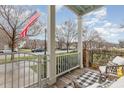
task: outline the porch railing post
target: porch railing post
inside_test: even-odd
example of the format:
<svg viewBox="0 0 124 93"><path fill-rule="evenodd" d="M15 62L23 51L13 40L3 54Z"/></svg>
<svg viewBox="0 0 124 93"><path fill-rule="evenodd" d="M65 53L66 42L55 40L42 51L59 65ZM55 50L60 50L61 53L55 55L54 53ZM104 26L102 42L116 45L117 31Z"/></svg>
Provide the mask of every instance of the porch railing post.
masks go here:
<svg viewBox="0 0 124 93"><path fill-rule="evenodd" d="M47 47L48 51L49 59L50 60L47 65L47 73L49 80L48 84L49 82L49 86L50 85L54 84L56 81L56 66L55 51L55 5L51 5L49 6L48 7L48 38Z"/></svg>

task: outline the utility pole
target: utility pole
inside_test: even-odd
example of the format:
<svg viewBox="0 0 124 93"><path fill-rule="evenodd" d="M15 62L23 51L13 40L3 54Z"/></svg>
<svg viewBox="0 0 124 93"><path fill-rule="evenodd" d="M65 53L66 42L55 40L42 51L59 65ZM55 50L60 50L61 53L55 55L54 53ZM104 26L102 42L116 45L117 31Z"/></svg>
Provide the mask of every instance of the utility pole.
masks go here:
<svg viewBox="0 0 124 93"><path fill-rule="evenodd" d="M45 46L44 51L44 55L46 55L47 48L46 39L46 28L45 30L45 42L44 40Z"/></svg>
<svg viewBox="0 0 124 93"><path fill-rule="evenodd" d="M46 74L47 70L46 72L47 66L46 68L47 64L46 62L48 61L46 61L47 59L46 53L47 49L46 36L46 31L47 31L45 27L45 35L44 46L45 46L44 51L44 56L45 54L44 59L44 76L46 79L47 75Z"/></svg>

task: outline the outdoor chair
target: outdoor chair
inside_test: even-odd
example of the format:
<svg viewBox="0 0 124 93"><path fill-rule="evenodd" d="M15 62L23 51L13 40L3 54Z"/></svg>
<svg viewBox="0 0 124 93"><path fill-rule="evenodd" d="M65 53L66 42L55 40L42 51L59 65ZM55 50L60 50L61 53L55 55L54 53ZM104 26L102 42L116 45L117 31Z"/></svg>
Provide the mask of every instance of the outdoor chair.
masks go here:
<svg viewBox="0 0 124 93"><path fill-rule="evenodd" d="M121 71L122 69L121 74L123 74L124 70L124 58L118 56L114 58L113 61L109 61L107 65L105 66L99 66L99 70L101 74L100 79L101 80L102 80L102 76L106 77L105 78L105 79L109 78L107 79L115 79L116 78L117 80L118 76L118 72L119 68L122 68ZM104 79L104 81L105 81L105 80Z"/></svg>
<svg viewBox="0 0 124 93"><path fill-rule="evenodd" d="M106 75L118 76L118 70L121 66L122 70L122 74L124 74L124 65L118 65L114 66L107 66L106 69L106 73L105 71Z"/></svg>
<svg viewBox="0 0 124 93"><path fill-rule="evenodd" d="M109 69L111 69L113 73L114 72L117 70L113 68L117 68L119 66L123 66L124 64L124 58L119 56L116 56L113 60L108 62L107 65L101 66L99 66L99 69L101 73L105 73L106 71L107 66L109 71Z"/></svg>

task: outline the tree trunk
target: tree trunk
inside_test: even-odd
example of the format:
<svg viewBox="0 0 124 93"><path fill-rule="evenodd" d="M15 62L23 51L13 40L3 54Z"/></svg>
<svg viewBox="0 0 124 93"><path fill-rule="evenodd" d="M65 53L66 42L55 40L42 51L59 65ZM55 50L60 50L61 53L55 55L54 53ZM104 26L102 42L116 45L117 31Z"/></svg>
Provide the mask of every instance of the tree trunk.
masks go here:
<svg viewBox="0 0 124 93"><path fill-rule="evenodd" d="M67 54L69 51L69 42L67 40Z"/></svg>
<svg viewBox="0 0 124 93"><path fill-rule="evenodd" d="M15 59L14 58L14 54L13 53L15 49L15 39L16 31L14 29L12 39L11 43L12 41L11 48L11 52L12 52L11 56L11 60Z"/></svg>
<svg viewBox="0 0 124 93"><path fill-rule="evenodd" d="M62 49L63 42L61 42L60 45L60 49Z"/></svg>
<svg viewBox="0 0 124 93"><path fill-rule="evenodd" d="M14 47L12 47L11 52L12 50L11 56L11 60L15 59L14 58L14 53L13 55L14 49ZM12 45L13 45L13 44L12 43Z"/></svg>

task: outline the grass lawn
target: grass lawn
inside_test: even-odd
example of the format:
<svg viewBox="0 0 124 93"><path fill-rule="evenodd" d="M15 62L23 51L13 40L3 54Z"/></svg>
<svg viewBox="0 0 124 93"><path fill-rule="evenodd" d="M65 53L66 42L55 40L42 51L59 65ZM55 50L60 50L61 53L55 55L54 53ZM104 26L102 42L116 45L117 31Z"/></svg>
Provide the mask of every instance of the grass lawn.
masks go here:
<svg viewBox="0 0 124 93"><path fill-rule="evenodd" d="M13 62L22 61L24 60L29 61L33 61L38 60L38 57L33 55L32 56L28 55L30 56L26 56L14 57L14 58ZM11 57L10 56L6 58L6 61L4 57L0 58L0 64L5 64L5 61L7 63L11 63Z"/></svg>
<svg viewBox="0 0 124 93"><path fill-rule="evenodd" d="M40 64L39 68L40 74L41 72L41 77L44 78L46 76L47 72L46 66L44 64ZM34 65L30 67L34 72L38 73L38 65ZM44 76L44 74L45 74L45 75Z"/></svg>
<svg viewBox="0 0 124 93"><path fill-rule="evenodd" d="M31 49L19 49L19 52L31 52Z"/></svg>
<svg viewBox="0 0 124 93"><path fill-rule="evenodd" d="M30 67L33 69L37 74L38 72L38 65L34 65ZM41 70L42 73L44 70L44 66L45 65L41 64L40 63L39 70Z"/></svg>

